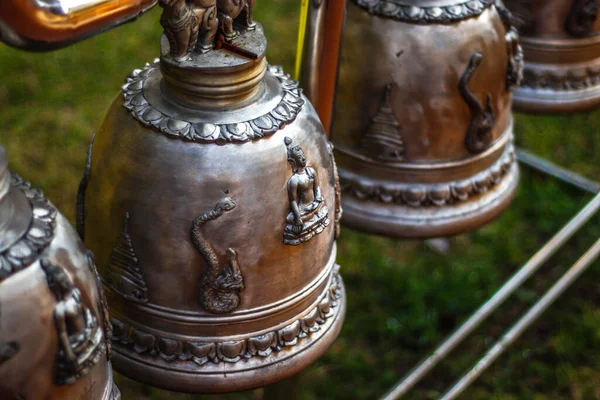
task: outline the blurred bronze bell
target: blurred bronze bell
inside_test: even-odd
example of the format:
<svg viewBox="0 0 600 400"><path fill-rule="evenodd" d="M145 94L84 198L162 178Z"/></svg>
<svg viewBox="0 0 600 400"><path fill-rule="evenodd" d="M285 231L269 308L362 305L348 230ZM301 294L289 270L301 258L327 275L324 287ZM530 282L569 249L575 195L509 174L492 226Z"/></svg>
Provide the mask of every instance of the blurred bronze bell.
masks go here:
<svg viewBox="0 0 600 400"><path fill-rule="evenodd" d="M49 400L81 399L117 400L121 397L118 388L113 384L110 357L110 325L108 312L91 252L87 251L69 223L43 195L16 175L9 174L5 150L0 146L0 399L11 400L23 399L32 400L40 399Z"/></svg>
<svg viewBox="0 0 600 400"><path fill-rule="evenodd" d="M349 3L342 44L339 78L332 131L343 194L344 223L357 229L380 234L405 237L427 237L449 235L474 229L494 218L510 204L518 183L518 168L514 157L511 106L511 90L520 80L522 55L516 30L512 27L510 13L490 0L354 0Z"/></svg>
<svg viewBox="0 0 600 400"><path fill-rule="evenodd" d="M185 392L230 392L262 386L292 375L318 358L336 338L345 314L344 288L337 269L335 240L341 213L332 151L316 113L294 81L278 67L268 66L265 58L266 42L261 25L253 22L249 2L192 2L163 1L161 59L131 73L90 146L88 164L80 189L78 205L79 231L95 254L105 283L114 332L113 349L115 370L150 385Z"/></svg>
<svg viewBox="0 0 600 400"><path fill-rule="evenodd" d="M26 0L2 0L0 7L0 41L17 48L29 50L42 51L52 50L64 47L125 23L134 19L150 9L156 4L158 0L54 0L50 1Z"/></svg>
<svg viewBox="0 0 600 400"><path fill-rule="evenodd" d="M594 108L600 106L600 22L598 18L598 0L547 0L543 1L521 0L506 0L506 5L514 13L517 26L521 34L525 60L524 78L520 87L515 90L514 97L515 109L528 112L573 112Z"/></svg>

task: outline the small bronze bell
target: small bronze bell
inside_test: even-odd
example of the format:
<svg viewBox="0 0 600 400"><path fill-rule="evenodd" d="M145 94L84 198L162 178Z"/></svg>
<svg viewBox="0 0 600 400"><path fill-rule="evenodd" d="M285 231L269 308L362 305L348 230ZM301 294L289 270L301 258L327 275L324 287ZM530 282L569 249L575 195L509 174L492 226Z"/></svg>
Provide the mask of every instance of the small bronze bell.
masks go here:
<svg viewBox="0 0 600 400"><path fill-rule="evenodd" d="M110 326L107 308L91 252L86 251L76 233L67 221L43 195L18 176L9 174L5 150L0 146L0 399L44 399L48 400L83 399L117 400L121 397L118 388L113 384L110 357Z"/></svg>
<svg viewBox="0 0 600 400"><path fill-rule="evenodd" d="M548 0L542 1L520 0L506 0L506 5L514 13L517 26L521 34L525 60L524 76L521 86L514 91L514 109L529 112L569 112L580 111L597 107L600 103L600 22L598 18L598 0Z"/></svg>
<svg viewBox="0 0 600 400"><path fill-rule="evenodd" d="M95 252L106 287L113 327L113 349L115 370L147 384L184 392L229 392L262 386L290 376L318 358L334 340L340 330L345 311L344 289L337 267L335 239L341 213L332 151L316 113L294 81L278 67L268 66L265 58L266 42L261 25L253 21L251 2L194 2L164 0L159 3L164 9L160 22L165 31L161 41L161 58L130 75L91 144L78 202L78 228L87 245Z"/></svg>
<svg viewBox="0 0 600 400"><path fill-rule="evenodd" d="M511 90L520 80L522 55L516 30L512 27L509 13L491 0L354 0L349 3L342 44L339 78L332 131L343 194L344 223L357 229L385 235L409 237L425 237L449 235L477 228L499 214L510 202L517 186L518 172L513 150Z"/></svg>

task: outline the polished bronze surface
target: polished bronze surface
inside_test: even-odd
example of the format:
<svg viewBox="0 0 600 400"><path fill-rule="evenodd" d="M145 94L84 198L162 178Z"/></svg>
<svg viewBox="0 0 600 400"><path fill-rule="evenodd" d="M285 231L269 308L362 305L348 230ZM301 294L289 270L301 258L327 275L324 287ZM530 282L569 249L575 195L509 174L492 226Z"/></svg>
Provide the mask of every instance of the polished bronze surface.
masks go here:
<svg viewBox="0 0 600 400"><path fill-rule="evenodd" d="M524 79L521 85L514 93L514 106L517 110L529 112L573 112L595 108L600 105L600 21L598 17L598 0L549 0L543 1L505 0L506 5L514 13L521 36L525 59Z"/></svg>
<svg viewBox="0 0 600 400"><path fill-rule="evenodd" d="M111 330L106 304L92 254L86 250L75 232L67 221L41 193L17 176L9 174L5 151L0 147L0 398L8 400L27 399L43 399L48 400L81 399L117 400L121 398L118 388L113 384L110 357L110 341Z"/></svg>
<svg viewBox="0 0 600 400"><path fill-rule="evenodd" d="M341 210L333 153L315 111L290 76L265 61L266 43L261 25L251 21L251 2L236 10L226 9L226 2L216 2L219 25L212 48L190 44L187 34L181 40L170 30L177 24L164 22L174 14L187 18L188 11L174 10L182 4L162 0L164 34L161 43L161 58L131 73L92 142L78 198L78 228L87 245L95 252L107 292L112 322L114 364L117 371L148 384L184 392L229 392L267 385L300 371L320 356L338 335L345 313L344 289L335 260ZM232 36L225 15L242 21L233 25ZM201 27L182 25L191 32Z"/></svg>
<svg viewBox="0 0 600 400"><path fill-rule="evenodd" d="M39 51L56 49L86 38L132 20L150 9L156 4L156 0L80 0L76 1L62 0L45 1L37 0L3 0L0 4L0 40L14 47Z"/></svg>
<svg viewBox="0 0 600 400"><path fill-rule="evenodd" d="M391 236L422 237L449 235L477 228L497 215L510 203L517 185L518 171L513 152L512 139L511 91L521 78L522 53L508 11L492 0L367 1L357 0L349 4L341 56L340 73L332 133L342 190L343 222L357 229Z"/></svg>

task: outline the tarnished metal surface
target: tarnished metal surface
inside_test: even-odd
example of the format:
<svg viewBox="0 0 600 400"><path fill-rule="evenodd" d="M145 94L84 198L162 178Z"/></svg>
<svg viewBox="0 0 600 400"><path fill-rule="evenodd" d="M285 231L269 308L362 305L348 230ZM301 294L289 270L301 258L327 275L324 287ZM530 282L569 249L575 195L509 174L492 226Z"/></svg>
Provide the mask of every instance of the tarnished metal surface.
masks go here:
<svg viewBox="0 0 600 400"><path fill-rule="evenodd" d="M136 18L151 8L156 4L156 0L55 0L51 1L43 0L3 0L0 4L0 40L12 46L35 51L51 50L65 46L107 30Z"/></svg>
<svg viewBox="0 0 600 400"><path fill-rule="evenodd" d="M463 2L439 1L419 2L406 0L397 2L403 11L414 5L415 12L408 19L402 14L387 15L374 1L366 11L364 4L350 3L344 36L332 134L343 193L344 222L357 229L393 236L424 237L454 234L476 228L496 216L510 203L517 185L518 173L512 143L511 89L519 81L522 61L517 35L506 10L493 2Z"/></svg>
<svg viewBox="0 0 600 400"><path fill-rule="evenodd" d="M530 112L572 112L595 108L600 104L600 22L598 18L598 0L550 0L542 1L520 0L505 0L506 5L514 14L521 34L526 63L522 85L515 91L514 100L515 109Z"/></svg>
<svg viewBox="0 0 600 400"><path fill-rule="evenodd" d="M267 385L296 373L318 358L337 337L345 312L344 290L336 262L335 239L340 212L333 155L315 111L292 80L278 67L266 66L266 44L260 24L238 24L235 38L215 37L215 49L188 47L185 52L174 51L174 40L162 39L161 59L131 74L94 139L79 199L86 244L96 253L107 291L114 332L113 341L115 367L119 372L151 385L186 392L229 392ZM168 16L174 10L165 7Z"/></svg>
<svg viewBox="0 0 600 400"><path fill-rule="evenodd" d="M87 251L67 221L42 194L16 175L11 178L4 149L0 148L0 236L3 246L0 256L0 399L89 399L120 400L119 390L113 385L110 361L110 324L92 254Z"/></svg>

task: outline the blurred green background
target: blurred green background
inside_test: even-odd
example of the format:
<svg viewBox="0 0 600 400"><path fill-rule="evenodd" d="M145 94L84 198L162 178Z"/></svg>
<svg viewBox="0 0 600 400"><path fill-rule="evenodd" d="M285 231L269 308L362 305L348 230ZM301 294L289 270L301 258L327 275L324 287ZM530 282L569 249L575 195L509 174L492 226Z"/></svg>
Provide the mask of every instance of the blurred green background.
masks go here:
<svg viewBox="0 0 600 400"><path fill-rule="evenodd" d="M339 258L348 294L348 315L341 335L326 355L296 378L294 385L300 399L371 399L380 396L466 318L592 197L585 193L523 168L521 185L514 203L498 220L475 232L451 238L448 254L440 254L423 241L395 240L367 235L345 229L339 242ZM88 142L113 97L120 94L120 86L130 71L157 57L160 29L158 8L132 23L64 50L43 54L30 54L1 46L0 141L8 150L11 169L36 184L74 222L75 193L83 170ZM489 370L462 396L467 399L600 399L600 267L597 263ZM434 399L467 369L539 296L600 234L599 218L594 219L481 328L406 397L410 399ZM516 131L518 145L594 179L600 179L600 112L565 116L517 116ZM290 0L258 1L254 18L263 23L269 40L268 60L292 73L295 53L299 2ZM193 396L154 389L117 376L124 400L223 398L216 396ZM222 396L229 399L263 399L265 390Z"/></svg>

